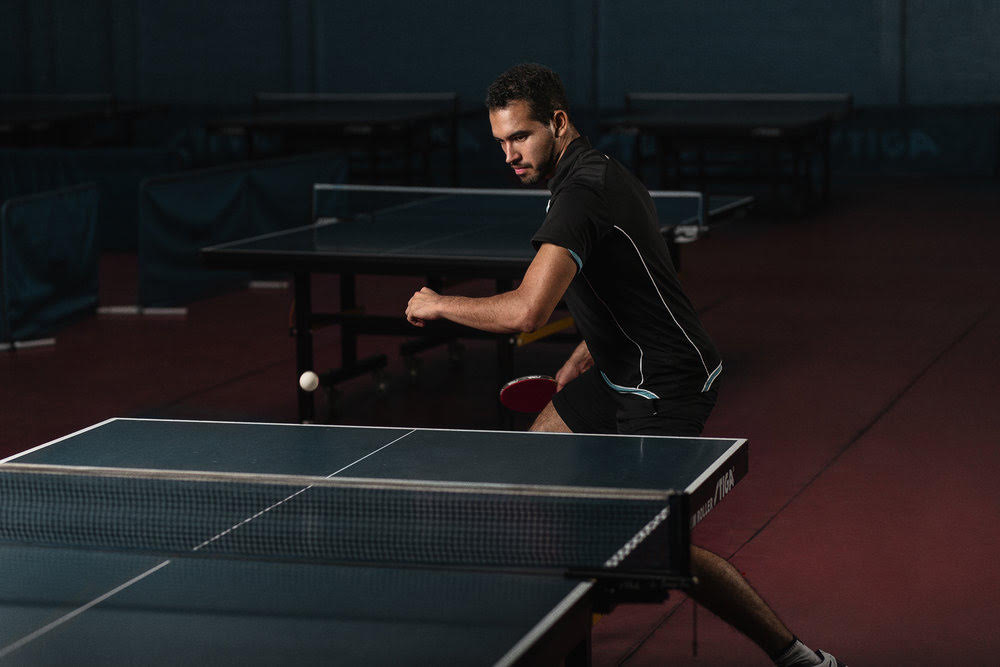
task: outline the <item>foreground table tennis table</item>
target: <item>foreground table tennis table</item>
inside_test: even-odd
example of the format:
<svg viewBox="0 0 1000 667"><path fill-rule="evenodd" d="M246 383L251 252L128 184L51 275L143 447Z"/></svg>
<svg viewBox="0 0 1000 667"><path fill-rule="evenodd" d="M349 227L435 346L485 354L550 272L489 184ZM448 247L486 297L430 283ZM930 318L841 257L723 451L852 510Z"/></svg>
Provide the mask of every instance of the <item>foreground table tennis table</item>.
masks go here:
<svg viewBox="0 0 1000 667"><path fill-rule="evenodd" d="M161 664L559 664L588 664L593 607L605 609L622 599L663 600L668 589L688 583L689 532L747 474L748 446L744 439L647 437L126 419L112 419L0 461L0 664Z"/></svg>
<svg viewBox="0 0 1000 667"><path fill-rule="evenodd" d="M413 327L401 316L405 304L400 304L399 316L366 315L357 302L355 276L360 274L425 276L430 287L440 290L446 279L485 278L495 280L497 292L507 291L523 276L535 253L529 241L544 219L548 198L547 190L504 190L457 188L432 188L317 184L313 192L316 224L202 249L202 258L208 266L225 269L277 270L294 274L297 375L313 369L312 328L336 323L341 326L341 368L321 375L322 384L327 387L385 366L384 355L357 360L357 337L362 334L409 336L412 340L401 350L405 356L460 337L496 339L499 371L498 386L512 377L513 350L531 338L491 334L445 322L432 322L422 328ZM716 222L745 211L754 201L746 197L714 197L709 201L696 192L652 192L662 231L676 259L677 243L693 240ZM316 272L340 274L340 312L331 314L312 312L311 274ZM312 421L314 416L313 394L298 389L299 420ZM550 341L564 340L566 336L552 335Z"/></svg>

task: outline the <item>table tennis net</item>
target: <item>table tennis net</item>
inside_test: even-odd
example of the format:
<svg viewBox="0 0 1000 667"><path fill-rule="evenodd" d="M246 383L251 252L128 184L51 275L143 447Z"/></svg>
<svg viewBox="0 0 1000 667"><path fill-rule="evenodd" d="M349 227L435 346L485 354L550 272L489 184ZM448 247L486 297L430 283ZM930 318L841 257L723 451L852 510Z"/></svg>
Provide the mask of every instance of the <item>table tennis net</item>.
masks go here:
<svg viewBox="0 0 1000 667"><path fill-rule="evenodd" d="M447 220L481 221L485 219L509 222L514 217L532 213L540 224L545 215L548 191L502 190L497 189L343 185L315 184L313 191L313 221L353 219L380 221L386 219L410 219L416 224L428 224L434 221Z"/></svg>
<svg viewBox="0 0 1000 667"><path fill-rule="evenodd" d="M669 492L581 488L239 474L67 467L24 464L0 464L0 541L27 545L188 555L318 562L512 569L600 569L669 571Z"/></svg>

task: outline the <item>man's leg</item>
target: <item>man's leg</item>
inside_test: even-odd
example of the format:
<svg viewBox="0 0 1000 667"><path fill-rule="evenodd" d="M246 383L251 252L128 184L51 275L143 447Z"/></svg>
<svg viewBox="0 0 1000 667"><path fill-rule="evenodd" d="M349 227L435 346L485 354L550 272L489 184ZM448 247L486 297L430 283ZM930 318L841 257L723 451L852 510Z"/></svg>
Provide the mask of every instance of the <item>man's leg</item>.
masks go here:
<svg viewBox="0 0 1000 667"><path fill-rule="evenodd" d="M699 581L690 591L691 597L756 643L770 656L776 656L793 642L793 635L735 568L720 556L696 546L692 546L691 559L693 574ZM531 426L530 431L563 432L572 432L551 402L539 414Z"/></svg>
<svg viewBox="0 0 1000 667"><path fill-rule="evenodd" d="M830 667L844 667L842 663L829 653L813 650L796 639L775 613L731 564L719 556L692 544L691 559L692 572L698 581L689 591L690 596L721 619L756 643L779 666L803 666L820 665Z"/></svg>
<svg viewBox="0 0 1000 667"><path fill-rule="evenodd" d="M567 433L572 432L562 419L550 401L533 422L529 430L543 432L560 432Z"/></svg>
<svg viewBox="0 0 1000 667"><path fill-rule="evenodd" d="M772 610L732 565L720 556L692 544L691 559L692 572L699 582L688 592L694 600L752 640L772 658L776 657L794 641L793 635Z"/></svg>
<svg viewBox="0 0 1000 667"><path fill-rule="evenodd" d="M699 582L688 592L694 600L757 644L777 665L842 665L832 655L815 652L797 640L775 613L731 564L721 557L705 549L692 545L691 552L692 573ZM566 387L574 387L575 391L564 396L557 394L553 401L559 404L574 424L584 416L607 420L599 401L581 401L589 410L574 409L579 406L567 399L580 397L587 389L578 389L575 385L585 386L580 378ZM567 432L587 431L610 432L602 428L582 426L575 430L569 426L551 401L541 412L530 427L532 431ZM712 406L695 405L691 418L675 424L651 424L654 433L694 427L699 431ZM714 395L709 402L714 404Z"/></svg>

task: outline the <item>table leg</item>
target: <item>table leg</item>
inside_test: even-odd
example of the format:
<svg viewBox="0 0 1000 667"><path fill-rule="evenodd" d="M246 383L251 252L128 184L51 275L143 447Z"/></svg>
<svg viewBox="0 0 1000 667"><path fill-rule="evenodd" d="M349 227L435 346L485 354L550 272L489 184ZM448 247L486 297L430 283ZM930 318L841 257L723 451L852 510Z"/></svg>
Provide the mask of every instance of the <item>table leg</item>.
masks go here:
<svg viewBox="0 0 1000 667"><path fill-rule="evenodd" d="M497 371L499 382L498 388L514 377L513 364L514 348L516 344L514 335L498 335L496 339L497 365ZM498 421L502 428L507 429L512 428L513 422L511 413L497 399ZM511 290L513 286L512 280L498 279L496 283L496 292L500 294Z"/></svg>
<svg viewBox="0 0 1000 667"><path fill-rule="evenodd" d="M497 351L498 373L501 384L505 383L513 378L513 364L514 336L501 335L497 337ZM505 279L498 279L496 282L496 291L498 294L512 290L512 281Z"/></svg>
<svg viewBox="0 0 1000 667"><path fill-rule="evenodd" d="M821 150L823 165L821 198L823 205L829 204L831 185L831 159L830 150L832 127L832 123L827 123L821 134Z"/></svg>
<svg viewBox="0 0 1000 667"><path fill-rule="evenodd" d="M450 128L450 135L449 139L450 143L451 181L451 186L456 187L460 185L459 145L459 133L457 112L451 117Z"/></svg>
<svg viewBox="0 0 1000 667"><path fill-rule="evenodd" d="M345 320L341 325L341 369L350 369L357 365L357 333L349 321ZM348 312L357 309L356 282L355 274L341 274L339 279L340 289L340 312Z"/></svg>
<svg viewBox="0 0 1000 667"><path fill-rule="evenodd" d="M314 393L304 391L298 384L298 379L304 371L313 370L311 283L311 275L307 272L294 273L295 311L294 333L296 342L296 363L297 367L296 384L298 396L298 405L299 421L303 423L312 422L315 418Z"/></svg>

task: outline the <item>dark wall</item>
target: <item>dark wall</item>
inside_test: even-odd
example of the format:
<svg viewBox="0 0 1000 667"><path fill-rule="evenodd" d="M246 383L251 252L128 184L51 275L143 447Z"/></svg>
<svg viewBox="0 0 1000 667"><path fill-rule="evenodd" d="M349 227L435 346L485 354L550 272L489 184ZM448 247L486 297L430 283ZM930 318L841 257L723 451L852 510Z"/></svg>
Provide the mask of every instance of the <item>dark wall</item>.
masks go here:
<svg viewBox="0 0 1000 667"><path fill-rule="evenodd" d="M858 104L965 104L995 101L1000 82L1000 3L990 0L726 0L555 0L551 2L482 2L370 0L363 2L304 0L6 0L0 4L0 87L7 92L115 92L120 98L176 103L245 104L255 91L459 91L466 106L477 105L489 80L508 65L522 60L544 61L562 74L575 104L610 106L619 104L626 90L787 92L853 91Z"/></svg>
<svg viewBox="0 0 1000 667"><path fill-rule="evenodd" d="M858 100L869 103L895 101L898 49L897 3L866 0L817 1L771 0L764 2L727 2L723 0L702 0L698 2L653 3L628 0L603 13L602 102L613 105L625 90L664 90L712 92L853 92Z"/></svg>

